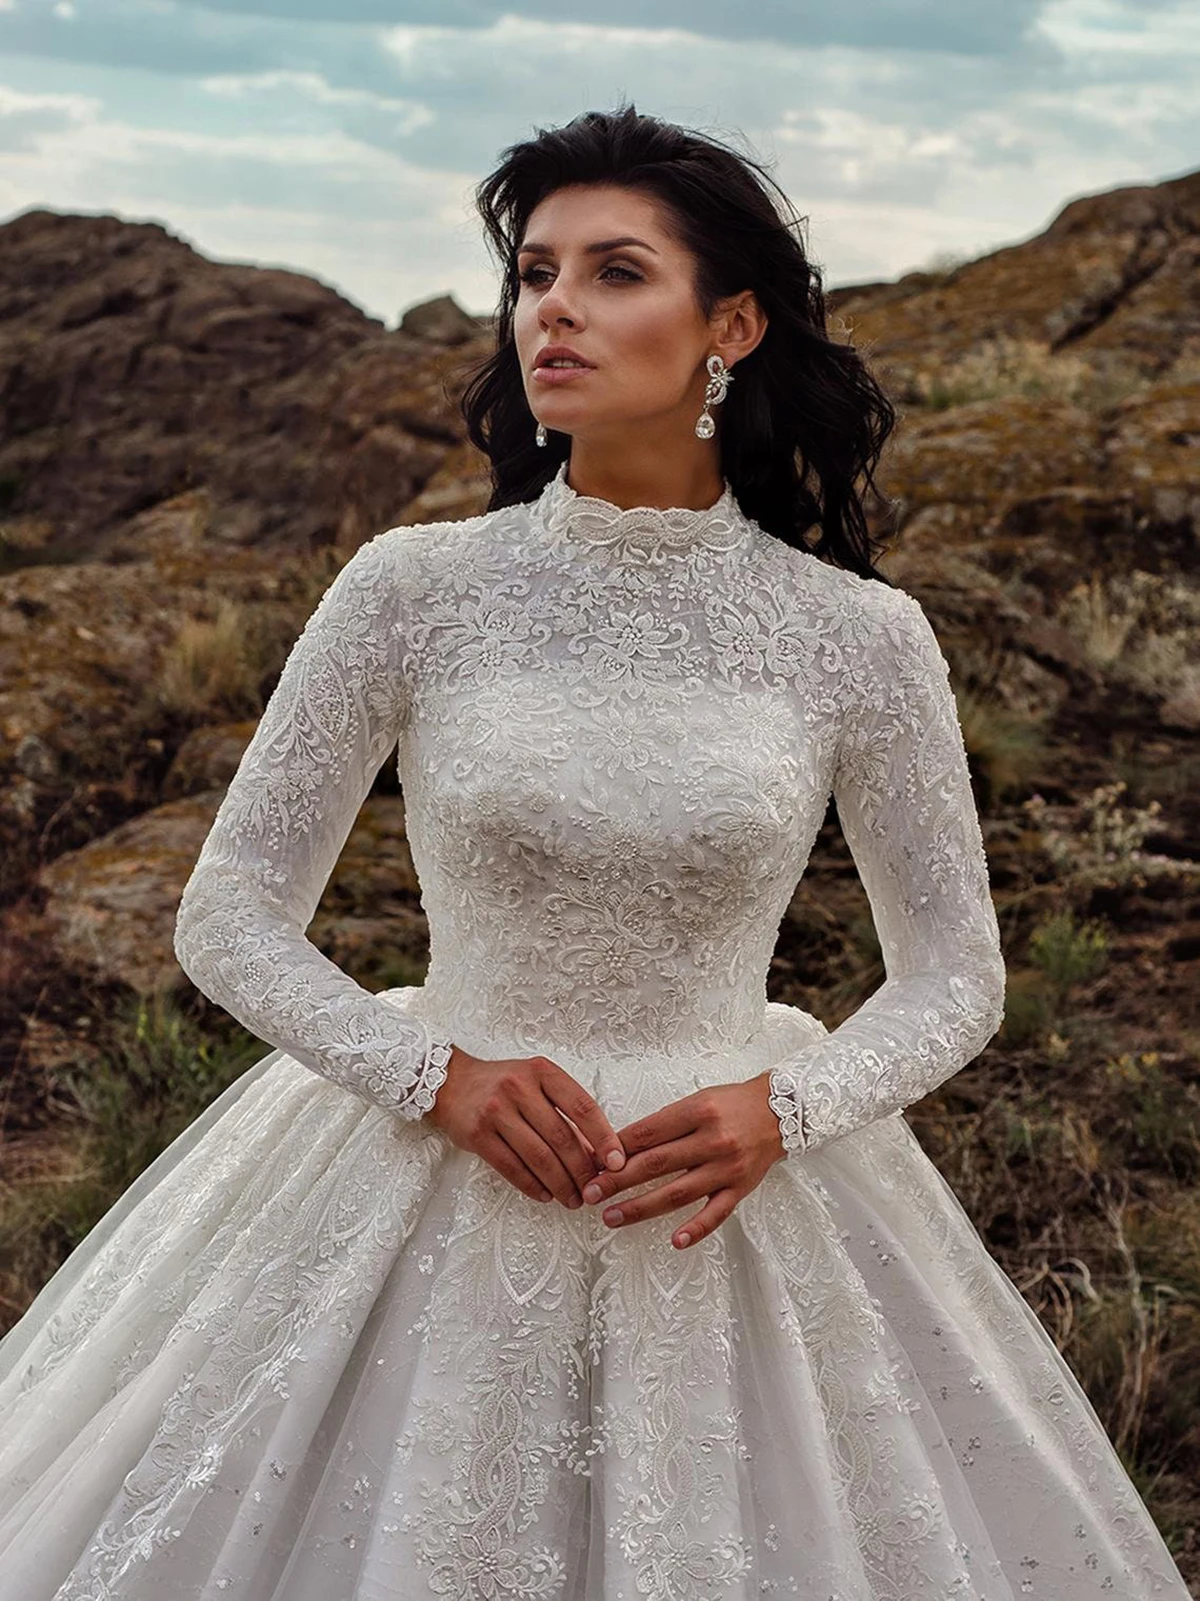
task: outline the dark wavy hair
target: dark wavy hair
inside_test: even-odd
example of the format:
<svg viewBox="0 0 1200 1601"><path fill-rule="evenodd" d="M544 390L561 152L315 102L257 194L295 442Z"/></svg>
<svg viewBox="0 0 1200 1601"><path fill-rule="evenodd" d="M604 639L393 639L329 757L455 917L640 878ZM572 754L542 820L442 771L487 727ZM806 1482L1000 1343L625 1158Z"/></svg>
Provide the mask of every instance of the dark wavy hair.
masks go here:
<svg viewBox="0 0 1200 1601"><path fill-rule="evenodd" d="M708 136L637 112L631 103L610 113L591 111L503 150L499 166L475 189L475 202L502 274L494 353L472 371L459 403L471 442L489 458L493 489L487 510L535 499L569 454L570 435L549 430L548 447L538 448L513 336L514 311L520 285L516 254L532 211L550 193L567 185L611 183L649 193L664 206L664 222L696 262L696 293L702 316L710 316L720 298L751 289L769 321L759 345L737 363L737 378L723 403L720 432L721 466L744 513L780 539L860 574L888 582L872 563L890 535L895 510L875 485L874 473L883 447L897 420L893 406L853 345L829 337L821 270L808 259L801 235L806 222L761 164ZM884 535L874 535L865 508L868 495L883 514Z"/></svg>

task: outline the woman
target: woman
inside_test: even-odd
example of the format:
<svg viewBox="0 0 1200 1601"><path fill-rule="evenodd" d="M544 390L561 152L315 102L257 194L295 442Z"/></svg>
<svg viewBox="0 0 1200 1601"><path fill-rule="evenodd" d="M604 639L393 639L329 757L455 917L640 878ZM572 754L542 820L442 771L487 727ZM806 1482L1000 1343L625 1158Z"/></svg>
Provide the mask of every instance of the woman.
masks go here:
<svg viewBox="0 0 1200 1601"><path fill-rule="evenodd" d="M161 1156L82 1244L0 1348L0 1596L19 1601L231 1596L251 1600L789 1597L1187 1600L1178 1571L1070 1369L982 1242L899 1113L981 1051L1001 1020L1005 972L947 666L919 604L875 574L861 498L893 417L857 354L826 336L819 282L760 168L716 142L626 110L587 116L511 148L478 197L504 276L496 351L463 397L472 437L491 457L495 490L481 517L383 532L351 557L307 623L219 812L179 906L175 950L199 987L275 1047ZM313 948L303 934L372 777L397 741L409 832L430 925L427 981L371 996ZM870 898L886 963L887 981L838 1029L764 996L774 937L832 795Z"/></svg>

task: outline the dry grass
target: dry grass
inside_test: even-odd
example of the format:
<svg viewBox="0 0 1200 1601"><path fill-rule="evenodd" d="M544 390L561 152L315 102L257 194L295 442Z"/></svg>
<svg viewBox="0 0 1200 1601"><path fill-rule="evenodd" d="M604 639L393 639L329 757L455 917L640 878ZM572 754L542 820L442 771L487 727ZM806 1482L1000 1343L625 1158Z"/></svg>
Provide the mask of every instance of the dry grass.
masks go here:
<svg viewBox="0 0 1200 1601"><path fill-rule="evenodd" d="M937 368L910 375L909 386L915 399L933 410L942 410L974 401L1021 395L1036 398L1052 398L1095 409L1109 407L1143 388L1150 381L1134 368L1110 365L1100 368L1075 355L1053 354L1047 343L998 335Z"/></svg>
<svg viewBox="0 0 1200 1601"><path fill-rule="evenodd" d="M261 710L260 682L261 676L260 648L254 611L222 597L213 618L187 618L181 625L173 644L164 655L154 693L160 708L189 719L212 715L245 716Z"/></svg>
<svg viewBox="0 0 1200 1601"><path fill-rule="evenodd" d="M1058 608L1057 619L1079 642L1087 658L1118 683L1180 708L1194 706L1196 721L1200 724L1200 588L1178 576L1135 571L1106 579L1094 573L1069 590Z"/></svg>

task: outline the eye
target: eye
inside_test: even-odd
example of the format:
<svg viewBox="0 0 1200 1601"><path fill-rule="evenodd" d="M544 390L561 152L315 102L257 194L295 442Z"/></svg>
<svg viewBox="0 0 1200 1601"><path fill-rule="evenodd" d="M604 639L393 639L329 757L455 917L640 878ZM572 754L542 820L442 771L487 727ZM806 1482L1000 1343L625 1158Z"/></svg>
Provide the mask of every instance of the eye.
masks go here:
<svg viewBox="0 0 1200 1601"><path fill-rule="evenodd" d="M544 274L549 273L551 269L541 266L532 266L521 271L518 275L521 282L536 286L545 282ZM618 264L610 263L603 270L601 276L604 277L611 273L620 275L616 281L631 282L641 281L640 274Z"/></svg>

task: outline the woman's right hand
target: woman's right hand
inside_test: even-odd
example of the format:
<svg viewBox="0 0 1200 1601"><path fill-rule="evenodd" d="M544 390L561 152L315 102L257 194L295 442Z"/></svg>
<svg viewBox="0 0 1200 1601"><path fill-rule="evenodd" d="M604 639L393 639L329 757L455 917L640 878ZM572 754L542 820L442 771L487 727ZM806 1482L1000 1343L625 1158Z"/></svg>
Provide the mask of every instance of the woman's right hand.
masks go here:
<svg viewBox="0 0 1200 1601"><path fill-rule="evenodd" d="M512 1059L480 1059L454 1045L432 1108L424 1115L456 1145L477 1154L529 1198L547 1201L555 1197L572 1210L582 1205L582 1189L600 1170L620 1170L626 1157L616 1133L595 1099L565 1070L544 1056Z"/></svg>

